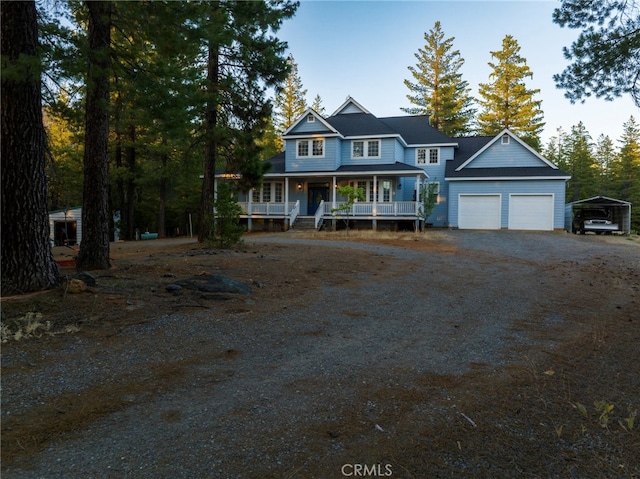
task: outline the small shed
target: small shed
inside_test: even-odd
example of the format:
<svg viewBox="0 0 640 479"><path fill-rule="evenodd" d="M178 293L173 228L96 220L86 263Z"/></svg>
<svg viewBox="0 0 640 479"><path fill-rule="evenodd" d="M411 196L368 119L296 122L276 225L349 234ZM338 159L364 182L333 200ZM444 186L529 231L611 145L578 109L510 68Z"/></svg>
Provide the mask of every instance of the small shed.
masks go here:
<svg viewBox="0 0 640 479"><path fill-rule="evenodd" d="M79 245L82 238L82 207L78 206L49 212L50 239L53 245L59 246L68 245Z"/></svg>
<svg viewBox="0 0 640 479"><path fill-rule="evenodd" d="M578 209L592 208L606 210L610 215L613 222L619 225L619 232L623 234L630 234L631 230L631 203L626 201L611 198L603 196L596 196L591 198L575 201L567 204L565 208L565 228L568 232L572 232L572 224L574 212Z"/></svg>

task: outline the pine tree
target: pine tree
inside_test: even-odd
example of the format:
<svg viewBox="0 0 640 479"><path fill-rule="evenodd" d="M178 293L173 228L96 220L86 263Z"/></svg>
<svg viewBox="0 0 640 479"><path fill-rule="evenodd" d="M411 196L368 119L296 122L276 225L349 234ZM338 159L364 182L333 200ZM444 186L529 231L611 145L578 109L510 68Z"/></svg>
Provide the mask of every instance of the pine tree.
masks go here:
<svg viewBox="0 0 640 479"><path fill-rule="evenodd" d="M598 165L595 157L593 153L593 147L592 140L583 123L582 122L572 127L570 133L565 136L562 147L565 164L561 163L561 167L572 176L567 183L567 201L575 201L595 196L599 194L598 185Z"/></svg>
<svg viewBox="0 0 640 479"><path fill-rule="evenodd" d="M493 70L490 76L491 83L480 83L479 92L482 98L480 102L483 109L478 118L481 133L487 135L496 135L506 127L518 135L531 146L536 149L540 149L540 135L544 125L542 121L543 115L541 108L541 101L533 99L541 90L527 88L525 81L526 77L533 78L533 74L526 63L526 59L520 56L520 46L514 37L506 35L502 43L502 50L490 53L498 61L488 63Z"/></svg>
<svg viewBox="0 0 640 479"><path fill-rule="evenodd" d="M612 169L616 156L615 146L609 136L604 135L600 135L595 146L595 156L597 164L599 177L598 181L599 185L598 191L600 195L609 196L613 195L612 184Z"/></svg>
<svg viewBox="0 0 640 479"><path fill-rule="evenodd" d="M294 59L293 55L289 55L287 61L288 73L282 89L276 97L275 102L275 124L278 132L282 133L307 110L307 104L305 99L307 92L303 87L302 81L298 72L298 67Z"/></svg>
<svg viewBox="0 0 640 479"><path fill-rule="evenodd" d="M414 55L418 61L417 65L408 67L415 82L404 80L404 84L412 92L406 97L415 107L401 108L404 112L414 115L425 114L430 115L430 124L437 129L450 136L460 136L469 134L472 129L472 123L475 113L473 106L473 98L469 95L470 89L467 82L463 80L460 71L464 63L459 50L453 50L454 36L446 39L438 20L429 32L424 34L425 46Z"/></svg>
<svg viewBox="0 0 640 479"><path fill-rule="evenodd" d="M105 269L110 268L109 245L109 227L110 223L108 166L109 160L108 142L109 136L109 85L111 49L111 1L85 1L89 13L88 30L88 43L87 86L84 157L83 205L82 216L83 228L81 245L77 260L77 269L82 270Z"/></svg>
<svg viewBox="0 0 640 479"><path fill-rule="evenodd" d="M623 134L620 140L621 146L615 162L612 166L613 182L617 198L630 202L634 205L640 205L640 126L632 115L629 120L623 124ZM639 232L640 228L640 208L632 208L631 228Z"/></svg>
<svg viewBox="0 0 640 479"><path fill-rule="evenodd" d="M1 2L1 50L2 58L1 105L1 201L2 205L1 226L1 291L3 295L36 291L50 288L59 283L60 277L49 243L49 225L47 209L47 185L45 170L47 144L42 114L40 59L38 49L38 28L35 2Z"/></svg>
<svg viewBox="0 0 640 479"><path fill-rule="evenodd" d="M324 117L325 115L325 109L322 103L323 103L321 98L319 94L316 94L316 95L313 102L311 107L315 112Z"/></svg>

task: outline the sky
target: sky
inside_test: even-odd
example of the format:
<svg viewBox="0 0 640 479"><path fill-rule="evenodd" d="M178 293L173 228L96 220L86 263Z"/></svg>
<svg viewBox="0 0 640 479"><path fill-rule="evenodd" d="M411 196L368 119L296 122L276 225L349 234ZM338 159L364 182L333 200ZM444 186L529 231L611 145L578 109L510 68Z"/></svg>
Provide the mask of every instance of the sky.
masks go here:
<svg viewBox="0 0 640 479"><path fill-rule="evenodd" d="M560 126L566 133L581 120L595 142L601 134L608 135L617 146L623 130L622 125L632 116L640 121L640 112L629 95L610 101L590 97L583 103L572 104L555 85L552 75L562 72L569 62L563 57L562 47L571 45L580 32L562 27L552 22L552 12L560 3L554 0L504 1L430 1L424 0L402 1L369 0L353 1L302 0L294 18L284 22L277 36L288 43L290 53L294 57L303 86L307 90L307 104L311 104L316 95L320 95L326 114L331 114L350 96L377 117L405 115L399 108L411 106L405 95L410 93L403 81L412 78L407 67L417 65L415 55L425 44L424 36L439 20L446 39L454 36L453 49L458 50L465 62L460 72L471 88L471 95L478 98L478 84L489 83L491 52L501 50L503 37L511 34L521 46L520 56L526 59L534 78L526 80L527 88L541 90L535 98L542 101L545 125L542 140L545 147Z"/></svg>

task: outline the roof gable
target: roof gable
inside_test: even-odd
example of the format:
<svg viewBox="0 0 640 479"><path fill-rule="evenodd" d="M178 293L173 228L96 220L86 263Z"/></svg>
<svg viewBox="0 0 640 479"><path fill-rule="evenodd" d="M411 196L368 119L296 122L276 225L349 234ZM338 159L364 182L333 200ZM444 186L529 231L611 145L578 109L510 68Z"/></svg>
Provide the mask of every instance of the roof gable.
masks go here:
<svg viewBox="0 0 640 479"><path fill-rule="evenodd" d="M370 112L350 96L348 96L346 100L331 116L334 116L344 114L356 114L361 113L370 114Z"/></svg>
<svg viewBox="0 0 640 479"><path fill-rule="evenodd" d="M333 127L319 114L309 107L302 116L295 122L283 133L282 137L304 133L305 134L338 134L338 131Z"/></svg>
<svg viewBox="0 0 640 479"><path fill-rule="evenodd" d="M509 130L505 129L500 133L491 139L491 138L478 150L456 167L455 171L460 171L465 168L528 167L549 167L553 169L558 169L555 165L541 155ZM503 137L507 139L507 143L504 142Z"/></svg>

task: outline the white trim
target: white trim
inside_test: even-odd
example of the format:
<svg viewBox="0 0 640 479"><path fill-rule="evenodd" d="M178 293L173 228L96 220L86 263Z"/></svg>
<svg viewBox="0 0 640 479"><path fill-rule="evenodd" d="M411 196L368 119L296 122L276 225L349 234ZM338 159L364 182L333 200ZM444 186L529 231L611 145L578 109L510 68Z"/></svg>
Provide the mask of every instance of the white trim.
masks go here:
<svg viewBox="0 0 640 479"><path fill-rule="evenodd" d="M340 111L344 110L349 103L353 104L355 106L362 111L362 113L370 114L370 112L350 96L348 96L344 103L337 108L330 116L334 116L338 114L339 114Z"/></svg>
<svg viewBox="0 0 640 479"><path fill-rule="evenodd" d="M445 177L445 181L497 181L528 180L567 180L571 178L571 176L534 176L512 177L501 177Z"/></svg>
<svg viewBox="0 0 640 479"><path fill-rule="evenodd" d="M306 120L307 116L311 114L323 125L332 133L341 136L339 132L327 122L322 116L315 112L312 108L308 108L300 117L297 121L296 121L288 128L283 132L282 137L284 138L296 128L302 121Z"/></svg>
<svg viewBox="0 0 640 479"><path fill-rule="evenodd" d="M318 159L325 158L326 152L325 138L306 138L296 140L295 151L296 156L294 157L297 159L304 159L313 158ZM322 155L313 155L313 142L317 141L322 142ZM306 155L299 155L299 145L303 142L307 142L308 154Z"/></svg>
<svg viewBox="0 0 640 479"><path fill-rule="evenodd" d="M558 167L545 158L518 137L508 129L504 129L502 132L497 135L456 169L455 171L459 171L464 168L481 154L488 149L499 140L501 141L502 136L506 134L512 138L518 143L525 148L550 167L554 169L558 169Z"/></svg>
<svg viewBox="0 0 640 479"><path fill-rule="evenodd" d="M378 175L386 175L390 177L398 177L409 176L414 177L418 175L429 179L429 175L423 170L419 171L413 170L409 170L385 171L381 170L344 172L336 172L335 170L325 171L316 171L306 172L302 171L281 173L266 173L264 176L265 179L274 178L281 178L286 177L294 179L300 178L303 179L309 177L330 177L336 175L340 177L352 177Z"/></svg>
<svg viewBox="0 0 640 479"><path fill-rule="evenodd" d="M355 160L368 159L380 159L382 156L382 140L378 138L373 139L355 139L351 140L351 159ZM375 141L378 145L378 155L374 156L369 156L369 143L371 143ZM363 147L362 156L354 156L354 150L355 142L363 142Z"/></svg>

